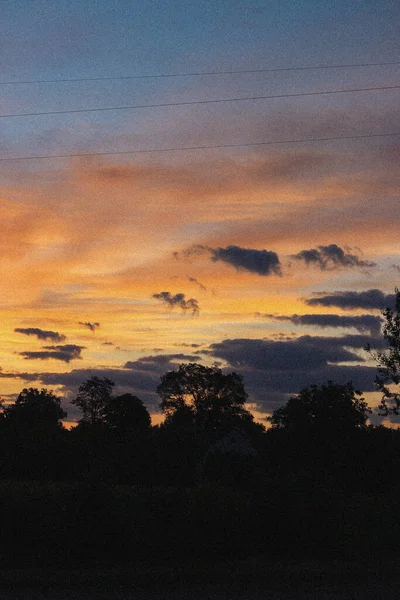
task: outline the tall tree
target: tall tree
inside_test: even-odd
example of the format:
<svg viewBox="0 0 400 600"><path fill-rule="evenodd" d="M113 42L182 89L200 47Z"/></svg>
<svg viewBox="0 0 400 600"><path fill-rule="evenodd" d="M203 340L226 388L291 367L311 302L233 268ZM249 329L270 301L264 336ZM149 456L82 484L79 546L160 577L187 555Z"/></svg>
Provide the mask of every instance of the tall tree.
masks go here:
<svg viewBox="0 0 400 600"><path fill-rule="evenodd" d="M244 407L247 397L241 376L235 373L225 374L218 367L206 367L196 363L181 364L177 371L170 371L163 375L157 391L162 400L160 406L166 416L166 423L179 425L188 427L192 426L196 432L206 432L215 437L224 434L235 426L244 425L253 421L252 415Z"/></svg>
<svg viewBox="0 0 400 600"><path fill-rule="evenodd" d="M396 287L395 292L395 309L387 308L383 311L385 322L383 329L383 333L387 346L386 350L373 353L368 346L367 349L375 360L377 364L378 375L376 377L375 381L378 388L382 394L381 402L379 407L382 415L394 414L396 415L400 414L400 393L398 387L400 383L400 291Z"/></svg>
<svg viewBox="0 0 400 600"><path fill-rule="evenodd" d="M93 376L80 385L77 396L71 403L80 408L83 414L81 422L92 426L104 423L108 408L111 402L111 393L115 383L105 377L104 378Z"/></svg>

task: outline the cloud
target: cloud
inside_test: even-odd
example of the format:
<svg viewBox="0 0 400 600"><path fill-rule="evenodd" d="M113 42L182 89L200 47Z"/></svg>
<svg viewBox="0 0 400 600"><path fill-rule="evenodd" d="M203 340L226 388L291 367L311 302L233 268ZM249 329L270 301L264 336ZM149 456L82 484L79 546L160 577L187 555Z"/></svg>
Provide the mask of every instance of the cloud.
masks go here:
<svg viewBox="0 0 400 600"><path fill-rule="evenodd" d="M278 256L275 252L271 251L242 248L235 245L230 245L225 248L219 248L211 249L211 257L213 261L222 261L230 264L240 270L244 270L264 276L273 274L277 275L281 275L280 264Z"/></svg>
<svg viewBox="0 0 400 600"><path fill-rule="evenodd" d="M179 259L180 257L187 258L198 255L202 255L206 253L211 251L212 249L200 244L194 244L183 250L178 252L178 251L173 252L173 255L175 259Z"/></svg>
<svg viewBox="0 0 400 600"><path fill-rule="evenodd" d="M195 278L188 275L186 276L188 280L189 281L196 284L198 286L199 286L202 291L207 291L207 288Z"/></svg>
<svg viewBox="0 0 400 600"><path fill-rule="evenodd" d="M158 372L161 368L164 372L176 368L176 365L184 362L195 362L199 360L198 355L189 355L181 353L166 355L153 355L142 357L136 361L129 361L125 363L124 368L132 370L147 371L153 371L155 368Z"/></svg>
<svg viewBox="0 0 400 600"><path fill-rule="evenodd" d="M388 307L393 309L395 305L395 294L384 294L380 289L372 289L361 292L349 291L336 291L330 294L322 292L315 297L304 300L308 305L313 306L321 305L322 306L333 306L345 309L356 309L360 308L365 309L377 309L382 310Z"/></svg>
<svg viewBox="0 0 400 600"><path fill-rule="evenodd" d="M18 354L22 356L27 360L47 360L52 359L69 363L72 360L81 359L81 351L86 347L70 344L66 345L44 346L42 351L29 351L19 352Z"/></svg>
<svg viewBox="0 0 400 600"><path fill-rule="evenodd" d="M346 252L336 244L331 244L327 246L318 246L316 249L304 250L290 257L296 260L303 260L307 265L314 264L322 270L333 270L342 267L372 267L376 266L376 263L362 260L357 256Z"/></svg>
<svg viewBox="0 0 400 600"><path fill-rule="evenodd" d="M0 369L0 378L9 379L20 379L24 381L36 381L40 380L41 376L40 374L19 372L5 372Z"/></svg>
<svg viewBox="0 0 400 600"><path fill-rule="evenodd" d="M79 322L79 324L89 329L93 332L98 328L100 327L100 323L98 322L90 323L92 322Z"/></svg>
<svg viewBox="0 0 400 600"><path fill-rule="evenodd" d="M196 343L186 343L182 342L184 343L174 343L173 345L175 346L192 348L196 348L196 349L201 347L203 345Z"/></svg>
<svg viewBox="0 0 400 600"><path fill-rule="evenodd" d="M342 336L315 336L305 335L294 339L299 343L310 343L319 347L339 347L359 349L363 349L368 345L375 349L379 348L380 349L386 347L386 343L383 337L373 337L366 335L354 335L349 334Z"/></svg>
<svg viewBox="0 0 400 600"><path fill-rule="evenodd" d="M223 367L224 372L236 371L243 376L246 389L252 402L256 402L265 412L269 412L284 402L288 394L298 393L301 389L314 383L320 385L330 379L339 383L353 382L356 387L365 391L375 391L374 379L376 374L376 368L363 364L363 357L357 353L369 342L373 348L384 348L384 340L380 338L371 338L366 335L348 335L341 337L318 337L304 336L291 340L283 340L231 339L212 344L203 353L211 357ZM153 412L158 410L160 400L155 391L162 375L167 372L176 369L179 364L189 362L198 362L202 359L195 353L184 353L149 355L113 368L77 369L62 373L5 373L0 370L0 378L9 378L27 381L37 381L46 386L61 386L67 399L73 397L82 382L94 376L107 377L116 383L116 393L131 392L141 398ZM79 419L79 414L73 412L73 408L66 406L70 414ZM348 364L341 364L344 360Z"/></svg>
<svg viewBox="0 0 400 600"><path fill-rule="evenodd" d="M300 315L294 314L290 316L266 314L262 317L274 319L275 321L290 322L296 325L316 326L323 328L327 327L340 328L347 328L352 327L361 333L369 332L374 336L379 335L381 329L381 325L383 321L380 317L371 315L349 316L343 316L332 314L310 314Z"/></svg>
<svg viewBox="0 0 400 600"><path fill-rule="evenodd" d="M36 336L40 340L50 340L56 342L61 342L65 340L66 336L62 335L57 332L44 330L37 328L15 328L14 331L20 333L30 336Z"/></svg>
<svg viewBox="0 0 400 600"><path fill-rule="evenodd" d="M239 271L246 271L264 276L273 275L281 275L281 267L278 255L273 251L245 248L235 245L229 245L223 249L222 247L212 248L201 245L194 245L180 252L174 252L175 259L180 256L187 257L194 255L200 255L209 252L211 260L215 262L220 261L224 262L233 266Z"/></svg>
<svg viewBox="0 0 400 600"><path fill-rule="evenodd" d="M198 314L200 309L199 306L198 301L194 298L185 299L185 294L179 293L173 295L168 291L163 291L163 292L151 295L153 298L161 300L163 303L172 308L176 306L180 307L185 313L188 310L192 312L193 315Z"/></svg>
<svg viewBox="0 0 400 600"><path fill-rule="evenodd" d="M374 380L376 373L376 368L357 364L351 365L338 364L343 361L350 362L363 362L363 359L356 354L345 349L344 346L363 347L368 336L347 336L340 338L302 336L292 341L280 341L249 339L228 339L210 346L208 353L215 358L224 360L227 364L225 370L236 370L243 375L246 389L251 399L268 413L284 402L288 394L295 394L305 387L313 384L320 385L330 379L339 383L353 382L354 386L365 391L376 391Z"/></svg>
<svg viewBox="0 0 400 600"><path fill-rule="evenodd" d="M212 344L210 354L228 361L233 367L248 366L259 368L278 369L284 371L290 371L298 369L307 370L312 370L330 363L350 362L364 361L361 357L356 354L345 349L342 343L338 344L338 338L303 336L292 341L277 341L258 339L234 339Z"/></svg>
<svg viewBox="0 0 400 600"><path fill-rule="evenodd" d="M47 386L63 386L65 394L69 397L75 395L79 386L86 380L94 376L105 377L115 382L115 394L129 392L135 394L145 402L149 409L157 411L159 407L160 399L156 393L156 389L160 381L160 377L168 371L175 370L180 363L199 361L198 356L180 354L145 356L135 361L129 361L119 368L85 369L74 369L70 372L58 373L43 373L31 377ZM17 378L26 379L31 376L26 374Z"/></svg>

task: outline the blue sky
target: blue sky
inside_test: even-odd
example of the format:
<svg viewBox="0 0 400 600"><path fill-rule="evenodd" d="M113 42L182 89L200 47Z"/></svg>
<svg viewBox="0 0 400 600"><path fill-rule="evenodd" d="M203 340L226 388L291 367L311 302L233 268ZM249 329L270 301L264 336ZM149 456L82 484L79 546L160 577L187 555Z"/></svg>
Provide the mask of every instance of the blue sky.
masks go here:
<svg viewBox="0 0 400 600"><path fill-rule="evenodd" d="M397 1L310 2L272 1L262 2L206 1L190 2L146 1L136 2L119 0L113 3L97 0L58 2L39 0L27 2L4 2L2 6L3 17L2 36L2 77L9 79L70 76L122 75L230 68L258 68L261 62L276 66L299 66L316 62L325 63L390 61L398 50L398 30L399 8Z"/></svg>

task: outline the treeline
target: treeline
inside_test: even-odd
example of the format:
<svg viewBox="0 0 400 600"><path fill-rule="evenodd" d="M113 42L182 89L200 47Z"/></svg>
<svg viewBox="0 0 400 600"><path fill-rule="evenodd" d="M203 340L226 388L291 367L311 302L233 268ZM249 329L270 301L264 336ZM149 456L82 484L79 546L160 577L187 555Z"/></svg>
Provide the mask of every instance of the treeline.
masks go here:
<svg viewBox="0 0 400 600"><path fill-rule="evenodd" d="M152 427L149 413L141 400L132 394L113 395L114 384L106 378L93 377L83 382L73 403L81 409L82 417L77 426L70 430L63 428L62 420L67 415L62 409L60 400L51 390L31 388L22 390L14 404L3 405L0 415L0 474L3 480L35 481L96 482L113 485L168 486L191 487L207 481L240 489L252 489L271 478L299 477L304 475L337 487L361 491L388 484L397 450L397 432L383 427L366 426L370 410L362 395L351 384L341 385L330 382L320 387L310 386L271 414L269 430L256 421L245 407L247 397L241 377L235 373L225 374L218 368L192 363L181 365L177 370L166 373L157 389L161 399L160 406L165 415L164 423Z"/></svg>
<svg viewBox="0 0 400 600"><path fill-rule="evenodd" d="M60 423L64 415L59 400L50 391L31 389L23 390L15 404L4 407L0 424L0 488L1 558L3 565L85 565L145 561L166 562L264 554L269 557L356 556L396 551L400 529L397 516L400 485L396 476L400 465L400 431L367 425L368 406L350 384L343 386L330 382L320 388L312 386L273 413L269 430L256 423L244 406L246 396L240 376L222 374L220 370L190 363L164 375L159 390L166 418L163 424L152 428L147 410L139 399L130 395L112 396L112 382L95 377L82 384L75 403L81 403L83 417L78 426L68 432Z"/></svg>

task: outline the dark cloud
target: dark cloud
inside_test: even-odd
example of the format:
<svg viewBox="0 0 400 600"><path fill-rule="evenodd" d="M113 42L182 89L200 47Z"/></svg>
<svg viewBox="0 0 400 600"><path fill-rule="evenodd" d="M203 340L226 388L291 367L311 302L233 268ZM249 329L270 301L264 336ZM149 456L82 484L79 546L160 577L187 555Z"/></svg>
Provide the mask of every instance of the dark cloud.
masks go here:
<svg viewBox="0 0 400 600"><path fill-rule="evenodd" d="M98 328L100 327L100 323L98 322L90 323L92 322L79 322L79 324L89 329L93 332Z"/></svg>
<svg viewBox="0 0 400 600"><path fill-rule="evenodd" d="M58 333L58 332L43 330L39 328L15 328L14 331L25 335L32 336L36 336L40 340L50 340L54 342L63 342L67 337Z"/></svg>
<svg viewBox="0 0 400 600"><path fill-rule="evenodd" d="M101 377L106 377L115 383L114 394L131 393L139 397L147 406L153 412L157 411L159 406L160 400L155 391L164 370L157 369L145 371L146 370L119 368L99 368L97 369L74 369L69 372L59 373L42 373L40 376L40 383L45 386L61 386L63 395L71 401L77 393L79 386L85 381L94 376ZM75 408L70 404L65 406L71 419L79 419L81 414Z"/></svg>
<svg viewBox="0 0 400 600"><path fill-rule="evenodd" d="M168 291L163 291L163 292L151 295L154 298L160 300L169 307L173 308L176 306L180 307L185 313L188 309L194 315L199 313L199 305L197 300L193 298L186 299L184 293L178 293L173 295Z"/></svg>
<svg viewBox="0 0 400 600"><path fill-rule="evenodd" d="M332 337L314 337L307 335L294 339L275 340L239 339L226 340L212 345L201 353L208 354L218 364L226 364L223 368L225 372L236 371L243 376L246 389L249 394L251 402L255 402L262 411L269 412L284 402L288 395L297 393L303 388L312 384L320 385L330 379L339 383L353 382L356 388L366 391L375 391L376 367L363 365L364 359L360 353L368 342L375 349L384 347L384 338L376 338L365 335L351 335ZM0 370L0 378L11 378L26 381L38 381L45 386L61 386L66 397L72 399L81 383L93 376L107 377L116 383L115 393L133 393L142 399L151 411L158 411L160 400L155 391L163 374L176 368L180 363L197 362L202 359L194 352L190 354L183 353L150 355L128 362L118 368L88 369L75 369L70 372L33 374L27 373L5 373ZM79 414L73 411L73 407L65 406L72 418L79 418ZM54 358L54 356L47 356L43 358ZM49 352L52 347L46 347Z"/></svg>
<svg viewBox="0 0 400 600"><path fill-rule="evenodd" d="M317 337L305 336L289 341L281 341L246 339L225 340L210 346L208 353L215 358L224 360L227 364L226 371L234 369L243 375L245 385L251 400L256 402L262 410L269 412L284 402L288 394L295 394L305 387L313 384L320 385L330 379L339 383L353 382L356 388L366 391L375 391L376 368L355 363L363 363L363 358L354 352L350 352L347 348L363 348L368 340L368 336L359 335L339 337ZM339 364L344 361L355 365Z"/></svg>
<svg viewBox="0 0 400 600"><path fill-rule="evenodd" d="M40 374L29 373L9 372L5 372L0 369L0 378L11 379L20 379L24 381L36 381L40 380L41 376Z"/></svg>
<svg viewBox="0 0 400 600"><path fill-rule="evenodd" d="M289 371L269 370L246 368L237 369L238 373L243 374L245 386L251 400L257 403L261 410L270 413L284 403L290 395L297 394L303 389L313 384L320 386L330 380L340 384L352 382L356 389L360 389L364 392L376 391L374 380L377 370L373 367L356 365L352 366L327 365L318 369L306 371ZM233 370L228 367L228 371Z"/></svg>
<svg viewBox="0 0 400 600"><path fill-rule="evenodd" d="M358 349L363 349L368 345L375 349L381 349L387 347L383 337L373 337L366 335L353 335L349 334L344 336L330 337L305 335L297 338L294 340L300 344L305 343L310 343L316 346L323 347L340 347Z"/></svg>
<svg viewBox="0 0 400 600"><path fill-rule="evenodd" d="M194 245L181 252L175 252L174 255L177 259L179 256L188 257L194 255L200 255L208 252L213 262L221 261L233 266L238 270L242 270L264 276L273 275L281 275L281 267L278 255L272 251L244 248L234 245L230 245L224 248L220 247L216 248L212 248L200 245Z"/></svg>
<svg viewBox="0 0 400 600"><path fill-rule="evenodd" d="M379 335L381 329L381 325L383 321L380 317L371 315L349 316L345 316L330 314L311 314L299 315L295 314L290 316L265 314L264 317L283 322L290 322L296 325L300 325L315 326L324 328L328 327L339 328L347 328L352 327L361 333L365 333L369 331L374 336Z"/></svg>
<svg viewBox="0 0 400 600"><path fill-rule="evenodd" d="M309 370L319 368L329 363L356 362L363 360L360 356L345 349L343 344L338 344L338 338L303 336L292 341L253 340L243 339L228 340L211 345L210 350L211 355L225 360L234 367L247 366L264 369L267 364L269 369L278 369L284 371L290 371L298 369Z"/></svg>
<svg viewBox="0 0 400 600"><path fill-rule="evenodd" d="M198 355L188 355L181 353L176 354L166 355L153 355L142 357L136 361L129 361L125 363L124 368L132 370L147 371L156 369L157 371L161 369L163 373L167 370L172 370L176 368L176 365L185 362L193 362L198 361Z"/></svg>
<svg viewBox="0 0 400 600"><path fill-rule="evenodd" d="M332 306L347 309L377 309L382 310L388 307L393 309L395 305L395 294L384 294L380 289L371 289L362 292L348 291L336 291L330 294L324 292L316 295L316 297L306 299L305 301L308 305L313 306L321 305L322 306Z"/></svg>
<svg viewBox="0 0 400 600"><path fill-rule="evenodd" d="M219 248L211 249L211 257L213 261L222 261L232 265L239 270L244 270L264 276L275 274L276 275L281 275L281 270L278 255L273 251L250 249L244 248L234 245L230 245L225 248Z"/></svg>
<svg viewBox="0 0 400 600"><path fill-rule="evenodd" d="M86 369L75 369L70 372L62 373L43 373L34 377L39 379L44 386L62 386L66 395L73 397L76 393L79 386L86 380L94 376L106 377L116 383L114 393L119 394L127 392L135 394L144 401L150 410L157 411L161 400L156 393L156 388L160 382L160 378L165 372L176 369L178 364L185 362L194 362L199 360L197 356L180 354L145 356L135 361L128 361L122 368Z"/></svg>
<svg viewBox="0 0 400 600"><path fill-rule="evenodd" d="M298 253L290 257L297 260L303 260L307 265L314 264L322 270L331 270L342 267L373 267L377 264L369 261L361 260L357 255L346 252L336 244L331 244L327 246L320 245L315 249L303 250Z"/></svg>
<svg viewBox="0 0 400 600"><path fill-rule="evenodd" d="M28 351L20 352L19 355L23 356L27 360L46 360L53 359L69 363L72 360L81 359L81 350L86 347L70 344L67 345L44 346L42 351Z"/></svg>

